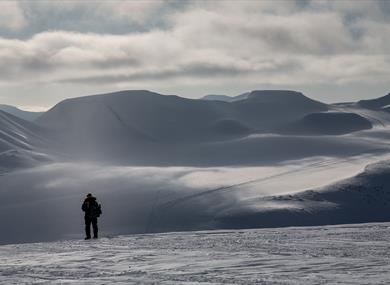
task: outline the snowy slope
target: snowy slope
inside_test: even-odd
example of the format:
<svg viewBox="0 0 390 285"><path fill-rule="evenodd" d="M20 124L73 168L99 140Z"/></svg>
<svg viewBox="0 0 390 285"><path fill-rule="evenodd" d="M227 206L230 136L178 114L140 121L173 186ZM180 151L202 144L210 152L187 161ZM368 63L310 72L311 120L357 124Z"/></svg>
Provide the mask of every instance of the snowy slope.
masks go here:
<svg viewBox="0 0 390 285"><path fill-rule="evenodd" d="M0 169L4 171L5 170L36 165L42 162L47 162L51 159L44 152L48 147L48 142L45 138L45 134L44 130L32 123L25 121L6 112L0 111Z"/></svg>
<svg viewBox="0 0 390 285"><path fill-rule="evenodd" d="M18 108L10 105L0 104L0 110L4 111L17 117L28 121L33 121L43 114L43 112L35 112L25 111Z"/></svg>
<svg viewBox="0 0 390 285"><path fill-rule="evenodd" d="M295 226L329 224L356 223L361 222L390 221L390 215L389 209L390 203L390 161L386 160L378 163L368 165L364 171L353 177L319 188L305 191L294 194L289 194L248 199L241 204L239 210L231 209L217 218L222 223L221 227L226 228L241 228L287 226Z"/></svg>
<svg viewBox="0 0 390 285"><path fill-rule="evenodd" d="M383 108L386 108L386 106L390 105L390 93L386 95L378 98L367 100L360 100L357 104L365 108L379 110Z"/></svg>
<svg viewBox="0 0 390 285"><path fill-rule="evenodd" d="M269 227L288 225L314 225L347 222L390 221L387 208L383 203L388 199L389 194L386 190L389 179L388 163L382 167L369 172L363 181L359 176L344 181L343 187L334 188L330 195L320 189L333 189L334 183L360 171L368 162L378 160L378 156L342 160L329 158L309 161L293 161L282 166L236 168L221 167L209 168L172 167L132 167L71 163L51 164L15 172L0 177L0 197L0 222L2 229L0 244L17 242L50 241L81 235L83 224L81 208L82 200L86 193L93 192L104 207L100 223L109 235L120 234L234 228ZM363 183L367 187L354 188L356 183ZM384 181L383 188L376 187L379 181ZM318 185L330 185L329 187L317 189ZM314 189L314 192L302 192L303 189ZM365 209L361 213L355 214L359 209Z"/></svg>
<svg viewBox="0 0 390 285"><path fill-rule="evenodd" d="M213 231L106 237L95 241L68 240L50 243L23 244L0 246L0 283L5 284L193 284L203 283L212 284L373 284L385 284L389 281L390 261L390 229L389 224L362 224L318 227L285 228L232 231Z"/></svg>
<svg viewBox="0 0 390 285"><path fill-rule="evenodd" d="M343 112L322 112L320 113L313 113L305 116L301 119L291 124L289 124L280 131L283 133L307 134L316 135L338 135L345 134L368 129L372 129L373 125L370 120L360 115L355 113Z"/></svg>

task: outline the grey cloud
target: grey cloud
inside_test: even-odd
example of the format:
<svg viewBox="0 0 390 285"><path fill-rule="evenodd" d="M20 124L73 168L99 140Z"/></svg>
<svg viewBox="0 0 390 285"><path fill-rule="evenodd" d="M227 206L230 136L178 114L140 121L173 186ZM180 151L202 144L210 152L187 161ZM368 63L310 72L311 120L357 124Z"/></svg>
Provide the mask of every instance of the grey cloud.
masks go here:
<svg viewBox="0 0 390 285"><path fill-rule="evenodd" d="M175 69L161 69L153 71L142 71L131 74L102 75L96 76L86 76L80 75L76 77L64 80L62 82L70 83L91 84L104 84L130 82L135 82L167 80L177 78L197 78L209 80L212 79L230 78L234 77L239 78L243 76L249 76L255 74L274 74L282 71L287 72L292 72L302 67L300 61L291 60L291 61L279 63L270 61L262 64L265 66L261 68L247 68L231 65L202 64L196 63L183 66L179 66Z"/></svg>
<svg viewBox="0 0 390 285"><path fill-rule="evenodd" d="M86 77L81 76L76 78L69 79L63 82L93 83L104 84L115 82L147 81L152 80L163 80L175 78L186 77L190 78L194 76L204 78L214 77L235 76L242 75L246 73L250 73L250 70L245 70L234 67L227 67L208 65L195 65L193 66L186 66L172 70L173 69L163 69L155 71L145 72L138 72L133 74L127 75L120 74L116 75L106 75Z"/></svg>
<svg viewBox="0 0 390 285"><path fill-rule="evenodd" d="M158 2L146 2L138 7L128 2L82 2L66 1L57 3L42 1L35 3L23 1L17 3L23 10L23 14L33 27L18 32L19 40L0 38L1 81L3 85L70 83L86 84L97 83L115 88L117 84L128 83L142 85L146 81L167 85L167 81L182 86L201 83L232 84L231 79L237 79L243 84L257 84L293 85L365 82L372 84L383 82L388 78L390 70L389 58L390 48L386 39L390 37L390 29L387 20L383 16L387 5L380 1L360 1L354 5L347 1L288 1L284 2L266 1L191 1L181 5L178 1ZM126 15L126 9L138 9L142 15ZM117 17L107 17L115 11L119 13Z"/></svg>
<svg viewBox="0 0 390 285"><path fill-rule="evenodd" d="M3 1L1 2L0 3L0 31L3 30L10 32L17 32L26 27L27 25L27 21L25 17L24 12L21 6L19 5L20 3L12 1Z"/></svg>
<svg viewBox="0 0 390 285"><path fill-rule="evenodd" d="M125 1L116 0L108 1L100 1L96 0L86 1L79 1L65 0L57 1L41 0L31 1L20 0L18 1L1 1L0 6L7 6L3 15L0 10L0 35L7 37L26 39L40 32L51 30L56 30L75 31L85 33L95 33L126 34L130 32L144 32L165 24L163 15L169 14L186 6L182 1L173 0L165 1L161 0Z"/></svg>

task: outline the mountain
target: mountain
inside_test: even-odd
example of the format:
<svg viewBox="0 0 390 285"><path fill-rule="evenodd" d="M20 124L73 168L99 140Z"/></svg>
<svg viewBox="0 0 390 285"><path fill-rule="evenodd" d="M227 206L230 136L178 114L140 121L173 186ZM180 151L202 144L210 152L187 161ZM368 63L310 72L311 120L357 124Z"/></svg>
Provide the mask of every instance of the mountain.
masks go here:
<svg viewBox="0 0 390 285"><path fill-rule="evenodd" d="M209 94L211 95L206 95L203 97L199 99L202 100L217 101L230 102L234 101L234 97L232 97L225 95L215 95Z"/></svg>
<svg viewBox="0 0 390 285"><path fill-rule="evenodd" d="M208 141L221 138L214 128L219 129L218 125L223 121L224 126L223 130L224 134L229 133L225 126L231 123L234 135L238 125L248 129L272 131L274 127L287 120L296 119L313 112L327 110L327 105L310 99L300 93L291 91L254 91L249 94L247 99L229 103L225 102L187 99L176 96L169 96L141 90L132 90L65 100L61 102L37 119L37 123L45 127L66 132L68 131L77 133L81 130L89 135L93 132L103 133L114 127L118 128L118 132L132 137L137 136L145 140L163 142L187 142Z"/></svg>
<svg viewBox="0 0 390 285"><path fill-rule="evenodd" d="M6 169L7 170L22 167L33 166L39 163L48 161L48 157L42 152L48 148L48 143L44 137L45 135L43 130L35 124L24 120L3 111L0 111L0 163L0 170Z"/></svg>
<svg viewBox="0 0 390 285"><path fill-rule="evenodd" d="M248 99L228 103L228 102L187 99L176 96L169 96L142 90L131 90L64 100L38 118L36 123L54 134L53 140L58 142L57 148L71 153L90 158L108 159L112 158L136 163L148 161L156 163L166 161L173 163L180 163L203 144L218 142L247 136L256 133L272 132L287 121L296 120L310 113L327 110L327 105L310 99L300 93L291 91L254 91L248 94Z"/></svg>
<svg viewBox="0 0 390 285"><path fill-rule="evenodd" d="M287 158L296 159L308 157L314 154L343 156L352 152L368 149L368 142L353 137L335 138L323 136L348 134L377 127L385 124L388 120L383 111L379 116L377 111L354 106L342 106L328 105L311 99L299 92L287 90L257 90L245 93L245 99L229 102L210 100L195 100L172 95L164 95L144 90L130 90L105 94L88 96L64 100L40 116L34 123L45 132L42 136L50 143L45 153L69 159L88 160L134 165L162 165L215 166L226 165L259 164L282 161ZM310 146L302 147L310 141ZM350 152L344 148L349 145Z"/></svg>
<svg viewBox="0 0 390 285"><path fill-rule="evenodd" d="M344 112L321 112L319 113L315 113L309 114L305 116L301 119L291 124L286 125L286 127L282 128L281 131L283 133L306 134L315 135L338 135L347 134L352 132L370 129L373 127L372 123L367 119L360 115L354 113Z"/></svg>
<svg viewBox="0 0 390 285"><path fill-rule="evenodd" d="M199 99L203 100L218 101L228 102L232 102L246 99L248 96L250 92L245 92L245 93L232 97L225 95L207 95Z"/></svg>
<svg viewBox="0 0 390 285"><path fill-rule="evenodd" d="M263 227L380 221L390 221L390 216L386 214L388 195L390 162L367 167L363 174L355 175L369 163L387 159L390 155L389 113L365 108L356 104L328 105L311 99L299 92L284 90L251 91L243 100L228 102L189 99L142 90L132 90L63 100L32 123L0 111L0 224L2 228L0 242L54 240L80 235L80 199L91 191L103 203L102 229L111 234L121 234L214 229Z"/></svg>
<svg viewBox="0 0 390 285"><path fill-rule="evenodd" d="M36 112L24 111L20 109L13 106L8 105L0 104L0 110L4 111L27 121L33 121L43 114L43 112Z"/></svg>
<svg viewBox="0 0 390 285"><path fill-rule="evenodd" d="M386 95L385 96L373 99L367 100L359 100L357 104L365 108L377 110L384 109L389 109L390 105L390 93Z"/></svg>
<svg viewBox="0 0 390 285"><path fill-rule="evenodd" d="M259 91L253 91L248 94L247 99L234 102L232 104L240 115L240 119L251 125L264 132L273 132L288 122L297 120L308 114L322 111L326 111L330 108L326 104L310 99L299 92L286 90L261 90Z"/></svg>

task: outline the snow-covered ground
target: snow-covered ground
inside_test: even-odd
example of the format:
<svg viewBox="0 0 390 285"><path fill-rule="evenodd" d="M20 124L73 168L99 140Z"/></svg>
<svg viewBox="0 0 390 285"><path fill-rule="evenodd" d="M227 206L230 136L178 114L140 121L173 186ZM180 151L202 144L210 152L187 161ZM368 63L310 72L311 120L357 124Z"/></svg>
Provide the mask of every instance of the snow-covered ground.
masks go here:
<svg viewBox="0 0 390 285"><path fill-rule="evenodd" d="M210 231L105 237L98 240L85 241L81 240L72 240L44 243L21 244L0 246L0 284L7 284L149 284L196 284L204 282L215 284L225 283L232 284L387 284L390 277L390 223L376 224L344 225L316 227L282 228L232 231Z"/></svg>

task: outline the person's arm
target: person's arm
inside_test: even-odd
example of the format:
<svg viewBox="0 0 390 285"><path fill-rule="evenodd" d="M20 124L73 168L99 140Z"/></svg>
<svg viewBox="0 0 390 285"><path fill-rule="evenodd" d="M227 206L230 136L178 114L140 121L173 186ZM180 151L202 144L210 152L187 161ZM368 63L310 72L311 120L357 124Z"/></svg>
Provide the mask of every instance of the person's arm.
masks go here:
<svg viewBox="0 0 390 285"><path fill-rule="evenodd" d="M82 205L81 209L83 209L81 210L85 212L87 209L87 205L85 201Z"/></svg>

